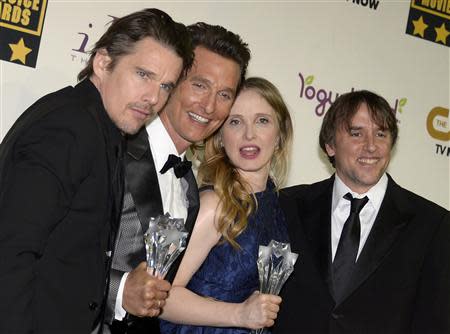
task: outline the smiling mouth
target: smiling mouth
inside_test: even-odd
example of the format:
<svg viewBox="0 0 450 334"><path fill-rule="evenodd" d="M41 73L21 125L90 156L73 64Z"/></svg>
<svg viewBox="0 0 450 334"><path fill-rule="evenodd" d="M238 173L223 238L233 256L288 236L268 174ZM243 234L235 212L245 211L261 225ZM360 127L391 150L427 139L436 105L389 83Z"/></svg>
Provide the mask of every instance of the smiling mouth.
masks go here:
<svg viewBox="0 0 450 334"><path fill-rule="evenodd" d="M188 112L189 116L195 121L202 124L207 124L209 123L209 119L203 117L199 115L192 112Z"/></svg>
<svg viewBox="0 0 450 334"><path fill-rule="evenodd" d="M376 164L379 160L379 158L358 158L358 162L359 162L366 165L372 165Z"/></svg>

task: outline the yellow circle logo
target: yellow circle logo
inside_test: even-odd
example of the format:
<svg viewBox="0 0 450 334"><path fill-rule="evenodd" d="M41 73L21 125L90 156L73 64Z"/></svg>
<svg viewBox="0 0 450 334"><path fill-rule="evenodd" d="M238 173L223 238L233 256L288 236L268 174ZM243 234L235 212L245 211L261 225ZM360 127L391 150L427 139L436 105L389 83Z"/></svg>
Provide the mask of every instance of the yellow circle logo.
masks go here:
<svg viewBox="0 0 450 334"><path fill-rule="evenodd" d="M435 107L429 112L427 119L427 130L431 137L443 141L450 141L449 120L449 109L441 107Z"/></svg>

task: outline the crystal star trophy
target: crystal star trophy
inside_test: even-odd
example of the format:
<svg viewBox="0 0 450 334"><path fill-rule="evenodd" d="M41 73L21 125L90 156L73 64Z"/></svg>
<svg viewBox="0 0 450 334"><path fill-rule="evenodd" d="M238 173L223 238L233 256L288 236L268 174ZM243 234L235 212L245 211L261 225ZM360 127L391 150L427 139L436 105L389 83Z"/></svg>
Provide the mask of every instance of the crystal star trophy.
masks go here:
<svg viewBox="0 0 450 334"><path fill-rule="evenodd" d="M146 250L147 268L148 272L153 275L164 278L173 263L185 248L186 246L186 239L189 233L185 230L184 223L184 219L172 218L167 212L166 214L150 218L149 227L144 236L144 241Z"/></svg>
<svg viewBox="0 0 450 334"><path fill-rule="evenodd" d="M294 266L299 255L291 252L290 245L289 243L283 243L273 240L266 246L259 245L259 250L257 263L260 285L260 293L278 295L282 287L293 271L294 270ZM265 328L261 328L256 330L252 330L251 334L262 334L271 333Z"/></svg>

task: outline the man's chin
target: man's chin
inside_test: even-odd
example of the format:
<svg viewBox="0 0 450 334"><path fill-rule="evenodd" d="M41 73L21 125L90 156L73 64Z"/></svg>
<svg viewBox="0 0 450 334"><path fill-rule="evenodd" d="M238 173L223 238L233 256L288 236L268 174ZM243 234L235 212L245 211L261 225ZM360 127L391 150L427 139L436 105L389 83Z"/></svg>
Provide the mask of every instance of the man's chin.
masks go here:
<svg viewBox="0 0 450 334"><path fill-rule="evenodd" d="M137 124L131 125L127 124L127 125L120 126L119 129L120 129L122 133L129 135L133 135L137 133L141 129L144 124Z"/></svg>

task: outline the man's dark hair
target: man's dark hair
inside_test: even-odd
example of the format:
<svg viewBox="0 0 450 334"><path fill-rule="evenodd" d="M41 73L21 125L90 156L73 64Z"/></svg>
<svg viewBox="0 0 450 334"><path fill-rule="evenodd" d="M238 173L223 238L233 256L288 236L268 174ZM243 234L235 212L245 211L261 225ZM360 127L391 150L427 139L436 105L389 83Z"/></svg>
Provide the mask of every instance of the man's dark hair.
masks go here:
<svg viewBox="0 0 450 334"><path fill-rule="evenodd" d="M395 145L398 135L398 130L397 121L394 113L387 101L382 97L370 91L364 90L346 93L338 97L328 110L324 117L320 132L319 139L320 146L325 153L327 153L325 144L334 145L336 132L342 127L349 132L351 125L351 121L361 105L366 104L371 118L381 129L390 132L392 140L391 147ZM327 156L334 167L334 157Z"/></svg>
<svg viewBox="0 0 450 334"><path fill-rule="evenodd" d="M152 38L158 42L171 49L183 60L183 76L188 71L192 64L194 55L190 36L185 26L180 23L174 22L170 16L161 10L151 8L135 12L121 18L114 20L108 29L95 45L93 49L90 53L90 57L87 65L78 75L78 80L82 80L90 77L93 73L93 61L96 54L100 49L105 49L111 59L108 70L112 70L120 58L133 52L135 44L146 37Z"/></svg>
<svg viewBox="0 0 450 334"><path fill-rule="evenodd" d="M193 48L200 46L221 56L233 60L240 66L241 74L239 83L239 87L244 82L248 64L251 57L250 51L247 43L244 43L240 36L228 30L221 26L208 24L203 22L198 22L187 27L191 35Z"/></svg>

